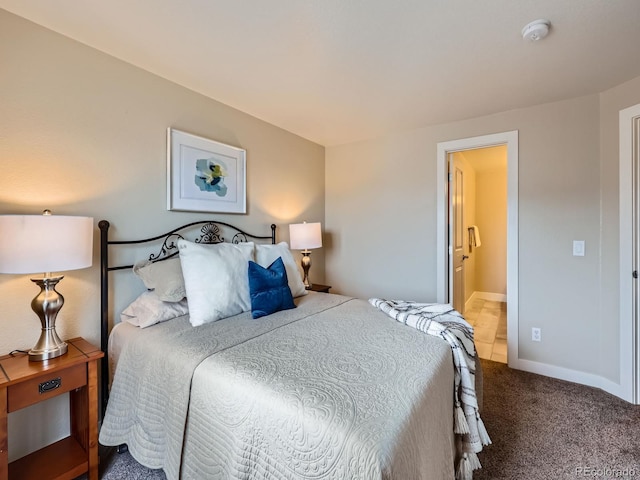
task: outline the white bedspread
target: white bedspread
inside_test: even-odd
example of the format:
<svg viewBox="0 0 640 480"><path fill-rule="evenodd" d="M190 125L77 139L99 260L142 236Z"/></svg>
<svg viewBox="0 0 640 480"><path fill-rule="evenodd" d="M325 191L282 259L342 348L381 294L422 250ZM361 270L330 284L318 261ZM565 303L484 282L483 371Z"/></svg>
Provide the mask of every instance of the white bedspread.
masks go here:
<svg viewBox="0 0 640 480"><path fill-rule="evenodd" d="M99 441L107 446L127 443L133 456L145 466L164 469L169 479L229 478L234 479L451 479L454 475L453 405L451 391L454 378L450 347L444 341L399 324L364 301L329 294L311 294L296 300L299 307L253 321L248 313L193 329L185 317L147 328L122 349Z"/></svg>

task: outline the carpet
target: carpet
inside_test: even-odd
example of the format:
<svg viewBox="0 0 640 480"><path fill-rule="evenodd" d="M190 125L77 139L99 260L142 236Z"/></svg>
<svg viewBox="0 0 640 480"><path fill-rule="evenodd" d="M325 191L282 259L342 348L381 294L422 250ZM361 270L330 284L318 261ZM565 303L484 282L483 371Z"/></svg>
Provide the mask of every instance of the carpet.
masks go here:
<svg viewBox="0 0 640 480"><path fill-rule="evenodd" d="M562 478L635 479L640 480L640 406L634 406L598 389L511 369L504 364L482 359L484 378L484 399L482 417L493 442L478 455L484 468L475 472L474 480L545 480ZM128 453L118 454L110 451L101 457L101 479L106 480L166 480L163 471L147 469L136 462Z"/></svg>
<svg viewBox="0 0 640 480"><path fill-rule="evenodd" d="M150 469L141 465L131 456L129 452L117 453L114 448L101 447L100 468L100 480L167 480L163 470L158 470Z"/></svg>
<svg viewBox="0 0 640 480"><path fill-rule="evenodd" d="M525 479L529 480L567 478L640 478L640 406L634 406L601 390L534 374L510 369L504 364L482 360L484 375L484 407L482 417L493 442L478 455L484 468L474 474L474 480Z"/></svg>

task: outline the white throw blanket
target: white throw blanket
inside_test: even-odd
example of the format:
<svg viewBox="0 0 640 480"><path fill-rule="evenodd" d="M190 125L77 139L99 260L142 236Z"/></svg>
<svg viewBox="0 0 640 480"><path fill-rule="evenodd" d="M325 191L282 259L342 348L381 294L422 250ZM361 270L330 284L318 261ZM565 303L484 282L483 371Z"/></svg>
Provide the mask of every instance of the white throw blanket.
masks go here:
<svg viewBox="0 0 640 480"><path fill-rule="evenodd" d="M473 336L473 327L455 310L449 304L431 304L402 301L387 300L373 298L368 301L374 306L396 320L425 333L443 338L451 346L455 370L454 385L454 432L457 437L457 444L459 456L455 477L460 480L472 479L472 471L482 467L476 454L482 450L483 446L492 443L480 417L475 390L475 348Z"/></svg>

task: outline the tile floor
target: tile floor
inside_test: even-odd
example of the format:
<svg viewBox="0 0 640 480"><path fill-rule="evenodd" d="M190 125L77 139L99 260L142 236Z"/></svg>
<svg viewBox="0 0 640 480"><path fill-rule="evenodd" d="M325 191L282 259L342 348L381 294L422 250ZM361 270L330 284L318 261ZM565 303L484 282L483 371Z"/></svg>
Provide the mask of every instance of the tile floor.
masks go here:
<svg viewBox="0 0 640 480"><path fill-rule="evenodd" d="M507 364L507 304L503 302L480 299L474 299L467 306L464 316L467 321L474 327L474 335L477 352L480 358L486 359Z"/></svg>

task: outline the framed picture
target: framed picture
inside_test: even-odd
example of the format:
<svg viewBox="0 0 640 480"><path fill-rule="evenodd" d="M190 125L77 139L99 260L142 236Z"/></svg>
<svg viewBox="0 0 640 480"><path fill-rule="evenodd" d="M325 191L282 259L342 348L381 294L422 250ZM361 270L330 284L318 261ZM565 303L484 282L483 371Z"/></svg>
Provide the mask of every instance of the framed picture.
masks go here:
<svg viewBox="0 0 640 480"><path fill-rule="evenodd" d="M167 210L228 213L246 213L246 151L242 149L170 128L167 134Z"/></svg>

